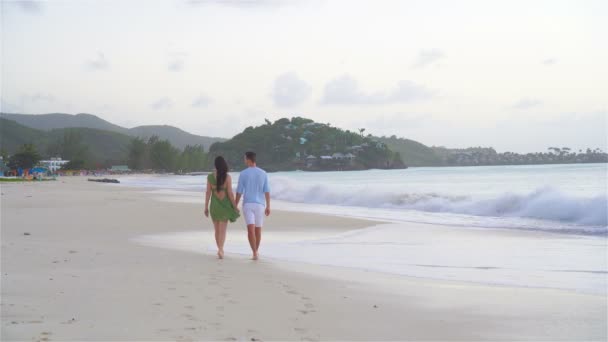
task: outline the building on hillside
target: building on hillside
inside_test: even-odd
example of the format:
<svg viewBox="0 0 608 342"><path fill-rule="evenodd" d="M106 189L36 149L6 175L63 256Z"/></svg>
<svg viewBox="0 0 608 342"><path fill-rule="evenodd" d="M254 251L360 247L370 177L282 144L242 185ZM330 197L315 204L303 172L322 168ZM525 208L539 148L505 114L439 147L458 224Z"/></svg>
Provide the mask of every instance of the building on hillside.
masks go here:
<svg viewBox="0 0 608 342"><path fill-rule="evenodd" d="M68 160L64 160L60 157L53 157L48 160L44 160L40 161L40 164L48 169L51 173L55 173L60 169L66 164L70 161Z"/></svg>
<svg viewBox="0 0 608 342"><path fill-rule="evenodd" d="M341 160L345 159L345 155L342 153L337 152L332 155L333 160L334 159L337 160Z"/></svg>
<svg viewBox="0 0 608 342"><path fill-rule="evenodd" d="M131 171L127 165L112 165L109 171L113 173L127 173Z"/></svg>
<svg viewBox="0 0 608 342"><path fill-rule="evenodd" d="M0 176L3 176L10 171L10 170L6 164L5 163L2 156L0 156Z"/></svg>
<svg viewBox="0 0 608 342"><path fill-rule="evenodd" d="M306 167L309 168L313 167L317 165L318 159L317 157L313 155L308 155L306 159Z"/></svg>

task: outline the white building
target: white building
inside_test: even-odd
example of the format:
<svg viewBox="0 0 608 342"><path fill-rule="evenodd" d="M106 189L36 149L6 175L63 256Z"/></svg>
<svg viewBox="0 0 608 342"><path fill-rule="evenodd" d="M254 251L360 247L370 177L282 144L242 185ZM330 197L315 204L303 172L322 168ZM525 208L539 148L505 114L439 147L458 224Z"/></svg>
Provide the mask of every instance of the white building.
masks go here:
<svg viewBox="0 0 608 342"><path fill-rule="evenodd" d="M58 157L54 157L56 158L52 158L49 160L44 160L40 161L40 164L45 167L49 169L50 171L54 173L61 168L61 167L69 162L69 160L63 160Z"/></svg>

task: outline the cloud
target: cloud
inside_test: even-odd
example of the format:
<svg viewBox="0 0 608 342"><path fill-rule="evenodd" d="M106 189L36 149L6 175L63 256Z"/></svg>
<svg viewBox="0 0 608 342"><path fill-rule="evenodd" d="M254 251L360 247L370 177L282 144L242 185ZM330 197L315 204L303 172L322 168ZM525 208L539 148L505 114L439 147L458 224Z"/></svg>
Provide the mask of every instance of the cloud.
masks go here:
<svg viewBox="0 0 608 342"><path fill-rule="evenodd" d="M266 8L278 7L284 4L284 1L276 0L186 0L186 4L193 6L208 5L216 5L232 7L239 8L255 8L268 7Z"/></svg>
<svg viewBox="0 0 608 342"><path fill-rule="evenodd" d="M109 63L105 56L102 52L98 51L95 59L90 60L86 62L86 65L89 70L105 70L109 68Z"/></svg>
<svg viewBox="0 0 608 342"><path fill-rule="evenodd" d="M28 103L39 103L41 102L52 103L56 102L56 98L52 95L48 93L43 93L37 92L39 93L30 94L26 94L22 95L22 101Z"/></svg>
<svg viewBox="0 0 608 342"><path fill-rule="evenodd" d="M16 113L23 112L23 108L12 103L13 102L8 102L3 99L0 99L0 113Z"/></svg>
<svg viewBox="0 0 608 342"><path fill-rule="evenodd" d="M150 107L155 110L164 110L173 107L173 102L170 98L166 97L162 97L156 101L151 104Z"/></svg>
<svg viewBox="0 0 608 342"><path fill-rule="evenodd" d="M180 60L174 60L168 64L168 70L172 72L179 72L183 70L184 66L184 62Z"/></svg>
<svg viewBox="0 0 608 342"><path fill-rule="evenodd" d="M36 14L41 13L43 10L43 5L42 1L18 0L20 1L12 1L7 3L12 4L16 6L23 11L27 13Z"/></svg>
<svg viewBox="0 0 608 342"><path fill-rule="evenodd" d="M517 102L512 105L511 108L516 109L523 110L542 105L542 101L541 101L537 99L529 98L522 98Z"/></svg>
<svg viewBox="0 0 608 342"><path fill-rule="evenodd" d="M326 84L321 102L323 104L361 105L378 105L398 103L404 103L427 99L433 97L434 93L425 87L406 80L399 81L396 88L390 91L373 93L368 94L360 90L355 79L346 74L331 81Z"/></svg>
<svg viewBox="0 0 608 342"><path fill-rule="evenodd" d="M412 65L412 68L416 69L425 67L433 64L437 62L437 61L446 57L445 53L438 49L431 49L429 50L423 50L421 51Z"/></svg>
<svg viewBox="0 0 608 342"><path fill-rule="evenodd" d="M291 107L299 104L307 100L310 96L312 87L308 83L301 79L293 72L289 72L281 75L275 80L272 95L275 105L282 107Z"/></svg>
<svg viewBox="0 0 608 342"><path fill-rule="evenodd" d="M557 63L557 59L553 58L546 58L548 59L544 59L541 63L546 66L550 66L555 64Z"/></svg>
<svg viewBox="0 0 608 342"><path fill-rule="evenodd" d="M207 107L212 101L209 97L204 94L200 94L192 103L192 107L198 108Z"/></svg>

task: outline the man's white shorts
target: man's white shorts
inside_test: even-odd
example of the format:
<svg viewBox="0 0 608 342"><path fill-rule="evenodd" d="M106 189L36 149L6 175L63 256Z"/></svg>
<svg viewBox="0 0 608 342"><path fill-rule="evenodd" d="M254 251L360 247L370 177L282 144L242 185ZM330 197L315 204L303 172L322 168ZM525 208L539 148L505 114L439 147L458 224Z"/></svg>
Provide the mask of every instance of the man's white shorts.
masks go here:
<svg viewBox="0 0 608 342"><path fill-rule="evenodd" d="M265 206L261 204L257 203L243 203L243 215L245 219L247 225L255 225L255 227L261 227L263 226L265 210Z"/></svg>

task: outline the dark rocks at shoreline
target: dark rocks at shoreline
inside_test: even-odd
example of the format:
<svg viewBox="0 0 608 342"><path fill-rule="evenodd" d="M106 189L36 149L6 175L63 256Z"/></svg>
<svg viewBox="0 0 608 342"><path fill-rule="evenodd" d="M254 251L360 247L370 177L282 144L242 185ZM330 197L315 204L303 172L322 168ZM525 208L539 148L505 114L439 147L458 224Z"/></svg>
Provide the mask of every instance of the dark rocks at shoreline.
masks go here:
<svg viewBox="0 0 608 342"><path fill-rule="evenodd" d="M88 181L96 182L107 183L121 183L116 179L102 178L104 179L88 179Z"/></svg>

